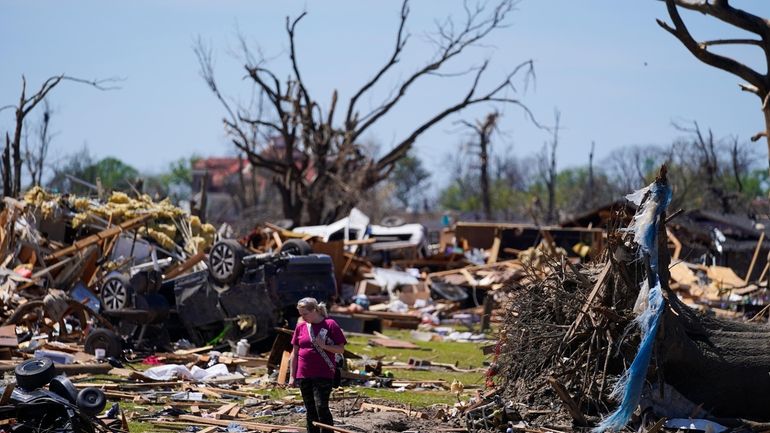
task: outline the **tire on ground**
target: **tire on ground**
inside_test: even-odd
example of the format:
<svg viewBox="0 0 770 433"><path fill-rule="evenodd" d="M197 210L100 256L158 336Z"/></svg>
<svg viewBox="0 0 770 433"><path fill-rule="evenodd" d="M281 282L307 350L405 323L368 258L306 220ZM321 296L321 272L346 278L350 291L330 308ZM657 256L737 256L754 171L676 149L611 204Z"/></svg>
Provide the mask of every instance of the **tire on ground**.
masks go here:
<svg viewBox="0 0 770 433"><path fill-rule="evenodd" d="M90 354L95 354L95 349L105 349L105 357L118 357L122 354L123 344L119 336L109 329L101 328L97 328L90 332L85 341L85 351Z"/></svg>
<svg viewBox="0 0 770 433"><path fill-rule="evenodd" d="M76 402L79 409L84 413L88 415L95 416L101 413L101 411L106 407L106 398L104 394L100 389L92 387L88 387L83 389L78 393Z"/></svg>
<svg viewBox="0 0 770 433"><path fill-rule="evenodd" d="M27 390L34 390L42 387L49 383L57 373L52 361L48 358L28 359L15 367L15 374L17 385L21 388Z"/></svg>
<svg viewBox="0 0 770 433"><path fill-rule="evenodd" d="M78 392L73 384L66 376L62 375L58 375L51 380L49 384L49 390L62 397L66 399L71 403L75 404L77 400Z"/></svg>

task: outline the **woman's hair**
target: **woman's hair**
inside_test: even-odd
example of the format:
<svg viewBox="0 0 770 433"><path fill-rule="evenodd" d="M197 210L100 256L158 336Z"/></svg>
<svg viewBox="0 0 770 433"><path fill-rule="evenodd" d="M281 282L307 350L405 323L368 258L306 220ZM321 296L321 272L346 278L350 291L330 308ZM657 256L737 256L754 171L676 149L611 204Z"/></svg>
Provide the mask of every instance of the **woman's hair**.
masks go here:
<svg viewBox="0 0 770 433"><path fill-rule="evenodd" d="M298 301L297 308L303 308L312 311L318 311L320 315L324 317L324 318L328 317L328 313L327 309L326 304L322 302L320 303L314 298L310 297L306 297Z"/></svg>

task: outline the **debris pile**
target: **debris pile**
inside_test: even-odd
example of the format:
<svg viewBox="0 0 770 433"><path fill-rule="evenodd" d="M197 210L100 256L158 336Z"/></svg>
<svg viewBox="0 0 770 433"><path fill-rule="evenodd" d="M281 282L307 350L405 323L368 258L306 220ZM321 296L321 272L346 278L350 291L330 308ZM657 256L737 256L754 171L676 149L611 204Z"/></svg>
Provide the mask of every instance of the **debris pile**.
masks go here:
<svg viewBox="0 0 770 433"><path fill-rule="evenodd" d="M13 407L38 404L52 405L49 418L39 419L22 412L0 414L0 424L36 422L61 428L63 412L84 426L68 427L74 431L126 430L126 420L151 422L161 429L192 425L208 430L293 431L292 422L303 406L295 393L280 402L256 396L257 391L281 389L288 383L291 329L297 322L296 302L307 295L329 303L331 314L347 334L367 336L368 348L416 353L435 341L480 343L491 364L486 370L410 354L408 362L347 352L343 378L348 385L405 392L434 390L456 396L457 401L428 411L380 404L347 389L336 394L342 414L398 412L410 419L433 419L469 431L570 430L578 426L617 430L629 422L649 427L661 417L675 418L686 412L702 418L741 417L764 421L765 398L746 403L744 391L767 396L770 359L765 355L769 334L765 326L722 319L764 318L767 294L766 267L758 280L750 278L763 238L759 241L745 279L726 267L681 262L679 240L666 228L664 180L635 194L638 210L629 229L605 233L599 229L544 227L534 225L461 223L441 229L436 245L419 224L375 226L359 210L328 226L285 228L264 221L237 240L227 225L217 229L165 201L116 193L102 199L53 195L35 187L20 202L6 197L0 219L0 318L0 369L10 371L30 361L52 360L69 381L46 377L33 386L24 386L17 370L16 389L7 384L2 398ZM77 401L84 388L96 388L105 395L87 394L89 400L121 400L152 408L141 412L113 410L111 421L99 420ZM402 372L478 373L480 383L399 377ZM405 330L406 339L382 335L385 328ZM91 375L109 373L109 378L94 379ZM490 330L499 325L496 342Z"/></svg>
<svg viewBox="0 0 770 433"><path fill-rule="evenodd" d="M499 395L505 397L506 414L514 429L594 427L596 431L619 431L629 423L646 430L681 426L681 418L697 418L691 422L718 431L731 427L767 421L766 398L769 382L757 373L770 367L770 358L766 355L768 326L715 317L710 309L697 310L687 306L670 286L671 281L682 292L683 272L672 265L666 242L666 183L664 171L658 181L636 194L640 207L630 229L609 235L607 256L603 264L573 266L563 259L549 258L546 270L536 269L520 282L506 285L507 310L490 376L500 384ZM746 286L745 280L733 278L734 286ZM690 287L707 285L692 278ZM712 266L705 269L715 274L719 269ZM687 297L692 302L694 292L691 287ZM705 292L697 299L707 299Z"/></svg>

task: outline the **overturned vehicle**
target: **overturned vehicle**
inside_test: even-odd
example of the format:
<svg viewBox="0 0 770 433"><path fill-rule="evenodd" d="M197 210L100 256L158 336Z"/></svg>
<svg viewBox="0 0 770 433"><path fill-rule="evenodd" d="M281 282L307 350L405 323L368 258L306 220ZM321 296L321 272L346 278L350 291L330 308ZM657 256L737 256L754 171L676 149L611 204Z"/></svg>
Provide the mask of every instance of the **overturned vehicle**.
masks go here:
<svg viewBox="0 0 770 433"><path fill-rule="evenodd" d="M276 253L252 254L237 241L228 239L215 243L209 253L206 268L164 281L161 271L150 263L127 274L115 273L104 280L100 289L101 313L110 323L91 332L85 341L86 351L94 353L96 349L103 349L108 356L119 356L126 343L136 350L152 350L170 347L172 342L185 338L196 346L222 346L228 343L233 346L242 338L256 343L271 337L276 326L284 326L294 323L297 317L296 304L302 297L314 297L322 301L329 301L337 294L332 260L328 255L314 254L306 242L298 239L286 241Z"/></svg>

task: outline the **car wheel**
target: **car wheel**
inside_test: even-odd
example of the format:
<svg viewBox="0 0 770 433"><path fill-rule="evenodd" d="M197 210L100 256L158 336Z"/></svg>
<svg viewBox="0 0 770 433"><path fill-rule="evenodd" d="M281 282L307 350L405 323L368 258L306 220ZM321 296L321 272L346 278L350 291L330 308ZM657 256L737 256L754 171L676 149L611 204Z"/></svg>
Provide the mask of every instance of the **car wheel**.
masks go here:
<svg viewBox="0 0 770 433"><path fill-rule="evenodd" d="M77 400L78 392L74 385L72 383L65 375L60 375L55 377L50 381L49 385L49 389L56 394L66 399L72 403L75 404Z"/></svg>
<svg viewBox="0 0 770 433"><path fill-rule="evenodd" d="M106 398L104 394L100 389L92 387L88 387L81 390L78 394L76 403L79 409L84 413L91 416L96 416L106 407Z"/></svg>
<svg viewBox="0 0 770 433"><path fill-rule="evenodd" d="M311 254L313 252L311 247L306 241L299 239L289 239L283 243L280 249L279 248L279 253L283 254L287 254L299 256Z"/></svg>
<svg viewBox="0 0 770 433"><path fill-rule="evenodd" d="M51 381L56 374L55 368L52 361L48 358L41 358L37 359L31 359L23 362L15 367L15 374L17 385L21 388L30 391L43 387Z"/></svg>
<svg viewBox="0 0 770 433"><path fill-rule="evenodd" d="M208 262L210 274L214 280L221 284L229 284L234 282L241 276L243 269L243 265L242 260L245 255L243 247L234 240L224 240L214 244L209 254Z"/></svg>
<svg viewBox="0 0 770 433"><path fill-rule="evenodd" d="M115 333L108 329L102 328L98 328L91 331L86 339L84 344L86 353L95 354L95 349L104 349L106 357L119 357L122 353L123 345L121 339Z"/></svg>
<svg viewBox="0 0 770 433"><path fill-rule="evenodd" d="M129 278L123 275L117 274L106 279L102 285L100 291L100 296L103 309L112 310L118 310L128 308L132 305L132 301L134 291Z"/></svg>

